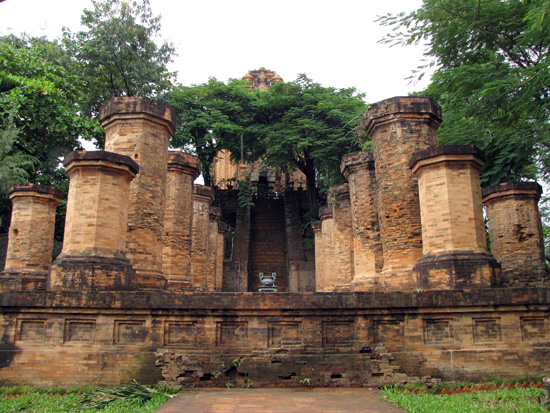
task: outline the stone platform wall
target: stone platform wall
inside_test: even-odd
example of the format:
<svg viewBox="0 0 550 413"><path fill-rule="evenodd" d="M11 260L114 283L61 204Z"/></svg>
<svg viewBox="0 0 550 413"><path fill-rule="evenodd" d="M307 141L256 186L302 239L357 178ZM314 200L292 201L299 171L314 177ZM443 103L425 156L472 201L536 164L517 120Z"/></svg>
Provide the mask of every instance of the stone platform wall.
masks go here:
<svg viewBox="0 0 550 413"><path fill-rule="evenodd" d="M247 385L248 380L256 386L300 386L299 380L309 378L313 385L334 386L356 386L373 385L380 381L403 381L426 376L454 379L478 379L492 375L511 376L546 373L550 360L550 334L549 329L550 289L517 289L368 293L303 293L299 294L219 293L91 292L5 291L1 297L0 385L31 384L35 385L114 384L131 380L152 383L164 379L167 383L191 386L224 386L228 380L237 385Z"/></svg>

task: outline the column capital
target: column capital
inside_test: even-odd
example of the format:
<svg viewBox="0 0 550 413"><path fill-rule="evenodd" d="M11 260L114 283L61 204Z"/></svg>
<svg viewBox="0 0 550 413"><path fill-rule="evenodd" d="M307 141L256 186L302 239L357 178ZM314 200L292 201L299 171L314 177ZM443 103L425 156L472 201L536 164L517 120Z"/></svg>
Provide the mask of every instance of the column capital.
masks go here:
<svg viewBox="0 0 550 413"><path fill-rule="evenodd" d="M497 198L513 196L529 196L535 198L537 203L543 192L541 185L536 182L508 182L487 187L482 190L483 204Z"/></svg>
<svg viewBox="0 0 550 413"><path fill-rule="evenodd" d="M372 150L363 150L359 151L350 153L343 156L340 167L341 172L347 180L349 175L356 172L361 169L374 169L374 158Z"/></svg>
<svg viewBox="0 0 550 413"><path fill-rule="evenodd" d="M430 97L393 97L373 104L368 108L362 120L363 126L367 133L371 134L373 130L382 124L393 121L399 118L424 120L425 122L433 124L436 130L442 122L442 112L440 106L435 103Z"/></svg>
<svg viewBox="0 0 550 413"><path fill-rule="evenodd" d="M444 145L428 148L414 153L409 162L409 166L414 174L416 175L419 169L426 166L444 162L460 162L471 161L480 168L483 166L486 158L485 153L474 145Z"/></svg>
<svg viewBox="0 0 550 413"><path fill-rule="evenodd" d="M167 167L169 171L177 171L186 174L191 175L193 180L194 180L200 175L201 171L201 166L200 161L198 157L194 155L184 153L180 151L169 151Z"/></svg>
<svg viewBox="0 0 550 413"><path fill-rule="evenodd" d="M162 124L167 128L170 135L175 132L177 124L176 115L172 107L155 100L145 97L116 97L104 104L99 111L99 121L104 128L119 120L134 119L148 119Z"/></svg>

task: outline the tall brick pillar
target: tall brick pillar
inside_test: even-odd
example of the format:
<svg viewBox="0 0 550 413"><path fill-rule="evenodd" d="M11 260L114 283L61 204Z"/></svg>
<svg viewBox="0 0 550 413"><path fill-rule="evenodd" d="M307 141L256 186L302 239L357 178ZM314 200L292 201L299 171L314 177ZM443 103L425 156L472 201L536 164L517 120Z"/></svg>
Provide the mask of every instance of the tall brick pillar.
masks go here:
<svg viewBox="0 0 550 413"><path fill-rule="evenodd" d="M176 128L176 117L171 107L147 98L124 97L111 99L100 110L99 119L106 133L105 146L106 150L131 157L140 167L140 173L132 183L129 205L126 253L136 271L136 285L141 289L163 289L167 281L162 272L162 238L165 203L165 195L169 140Z"/></svg>
<svg viewBox="0 0 550 413"><path fill-rule="evenodd" d="M328 192L328 198L332 203L334 225L333 242L330 246L335 251L335 258L333 262L327 262L327 276L329 280L327 284L332 286L331 290L340 291L350 291L352 282L354 275L354 256L352 223L349 188L348 183L331 188Z"/></svg>
<svg viewBox="0 0 550 413"><path fill-rule="evenodd" d="M219 227L221 216L221 208L212 206L211 205L209 215L209 229L208 236L207 257L206 288L210 291L216 291L216 272L218 252L217 250L218 246Z"/></svg>
<svg viewBox="0 0 550 413"><path fill-rule="evenodd" d="M373 155L371 150L365 150L344 155L341 165L341 171L348 181L350 197L352 224L354 236L354 275L352 286L355 291L373 291L377 289L379 274L383 267L383 258L378 215L377 188Z"/></svg>
<svg viewBox="0 0 550 413"><path fill-rule="evenodd" d="M331 270L334 274L335 268L334 263L336 259L336 255L333 248L334 244L334 226L333 211L331 206L324 206L319 209L320 221L317 221L313 227L315 235L315 280L316 286L315 290L318 292L328 292L333 290L334 285L329 274Z"/></svg>
<svg viewBox="0 0 550 413"><path fill-rule="evenodd" d="M208 246L210 227L210 206L214 199L214 192L211 187L200 185L194 185L193 221L192 234L191 261L191 281L195 290L204 290L207 285L207 262Z"/></svg>
<svg viewBox="0 0 550 413"><path fill-rule="evenodd" d="M496 259L502 264L502 275L504 284L514 286L540 286L548 282L548 270L545 263L543 238L541 221L538 206L538 202L542 193L542 187L534 182L518 182L514 183L505 183L488 187L483 190L483 202L486 208L491 246L491 250Z"/></svg>
<svg viewBox="0 0 550 413"><path fill-rule="evenodd" d="M200 173L200 162L196 156L185 154L180 151L170 151L167 169L166 203L163 233L163 273L167 277L169 288L175 290L192 290L190 271L193 212L193 183Z"/></svg>
<svg viewBox="0 0 550 413"><path fill-rule="evenodd" d="M422 254L422 237L417 183L409 167L409 159L415 152L435 146L438 142L437 129L441 122L441 109L432 99L424 97L395 97L371 105L363 118L363 124L366 131L372 137L376 176L378 184L379 223L383 252L384 265L379 278L379 287L383 290L411 290L415 288L412 270Z"/></svg>
<svg viewBox="0 0 550 413"><path fill-rule="evenodd" d="M62 252L53 263L48 284L50 290L77 290L82 291L105 290L133 290L135 273L125 254L128 203L131 182L139 171L139 166L129 157L105 151L72 152L65 159L64 164L70 179L63 248Z"/></svg>
<svg viewBox="0 0 550 413"><path fill-rule="evenodd" d="M11 289L24 290L45 289L47 276L52 260L56 208L63 197L63 193L55 188L36 184L16 185L10 188L9 197L12 202L12 213L5 267L0 276L0 289Z"/></svg>
<svg viewBox="0 0 550 413"><path fill-rule="evenodd" d="M219 222L218 229L216 259L216 270L214 291L222 291L223 287L223 275L224 253L224 235L228 229L227 223Z"/></svg>
<svg viewBox="0 0 550 413"><path fill-rule="evenodd" d="M413 271L417 279L418 287L425 289L456 289L472 287L488 287L496 285L500 280L500 265L487 250L481 196L479 173L485 159L484 153L473 145L467 146L442 146L431 148L415 153L410 161L411 170L418 180L422 226L423 254Z"/></svg>

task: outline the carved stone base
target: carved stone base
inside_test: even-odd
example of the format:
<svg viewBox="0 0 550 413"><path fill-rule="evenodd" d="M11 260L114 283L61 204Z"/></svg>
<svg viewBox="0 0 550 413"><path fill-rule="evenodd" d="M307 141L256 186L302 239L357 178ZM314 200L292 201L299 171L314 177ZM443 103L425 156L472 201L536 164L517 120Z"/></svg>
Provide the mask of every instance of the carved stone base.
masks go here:
<svg viewBox="0 0 550 413"><path fill-rule="evenodd" d="M127 258L121 254L117 254L111 257L102 257L89 254L78 255L61 254L52 265L50 275L48 279L48 289L64 291L70 290L85 291L124 291L136 289L135 280L135 271Z"/></svg>
<svg viewBox="0 0 550 413"><path fill-rule="evenodd" d="M491 254L468 251L455 252L423 255L413 270L418 288L428 290L439 290L496 287L501 284L501 266Z"/></svg>

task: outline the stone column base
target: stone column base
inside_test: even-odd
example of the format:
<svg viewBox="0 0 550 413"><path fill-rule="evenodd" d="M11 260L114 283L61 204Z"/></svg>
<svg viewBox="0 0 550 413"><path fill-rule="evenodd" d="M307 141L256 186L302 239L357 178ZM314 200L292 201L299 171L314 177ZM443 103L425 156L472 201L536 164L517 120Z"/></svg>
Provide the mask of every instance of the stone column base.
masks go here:
<svg viewBox="0 0 550 413"><path fill-rule="evenodd" d="M496 287L501 285L501 265L491 254L487 253L468 251L458 252L449 252L423 255L413 270L416 280L417 287L426 290L441 290Z"/></svg>
<svg viewBox="0 0 550 413"><path fill-rule="evenodd" d="M101 257L88 253L80 255L72 255L69 253L62 253L55 261L52 265L47 287L49 290L106 291L127 291L136 289L135 280L135 271L127 258L121 254L116 254L111 257Z"/></svg>

